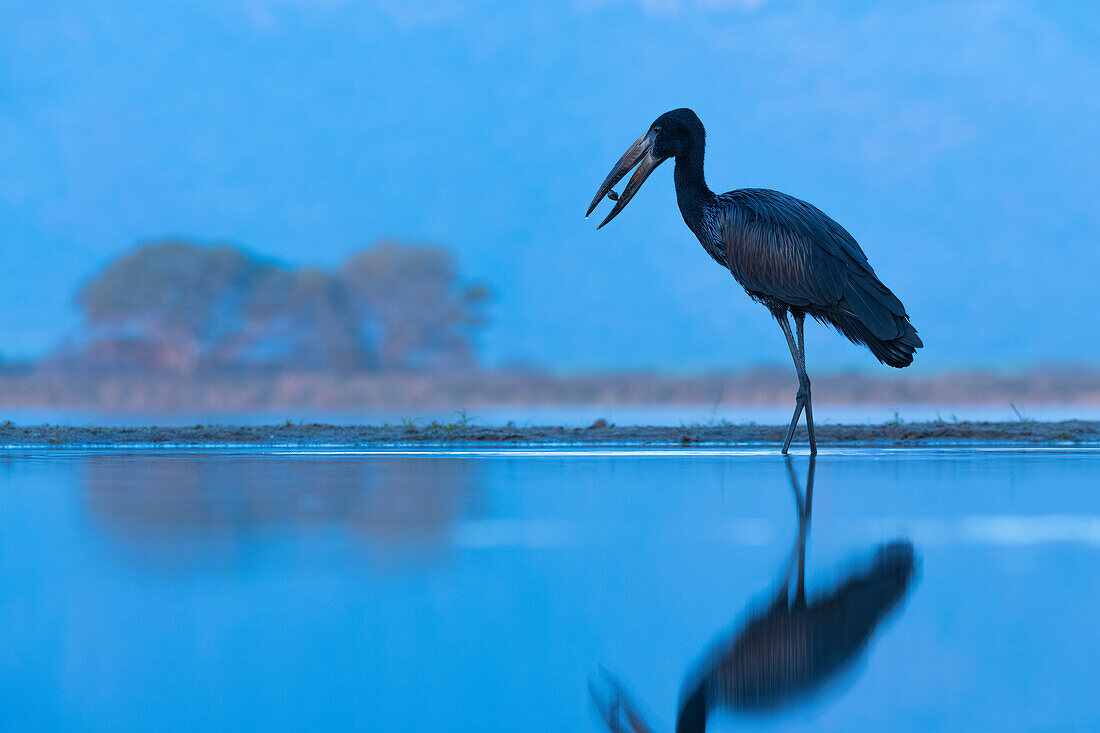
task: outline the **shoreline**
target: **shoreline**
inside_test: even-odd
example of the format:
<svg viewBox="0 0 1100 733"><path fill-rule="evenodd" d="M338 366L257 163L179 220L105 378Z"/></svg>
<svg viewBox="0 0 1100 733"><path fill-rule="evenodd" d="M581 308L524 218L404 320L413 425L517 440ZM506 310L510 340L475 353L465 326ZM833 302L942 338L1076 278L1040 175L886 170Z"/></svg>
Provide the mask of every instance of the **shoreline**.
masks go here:
<svg viewBox="0 0 1100 733"><path fill-rule="evenodd" d="M600 421L588 428L552 426L532 427L488 427L465 424L446 424L383 426L285 423L277 425L198 425L187 427L120 427L39 425L35 426L0 425L0 447L10 450L25 448L89 449L132 448L288 448L301 447L348 448L459 445L496 446L566 445L635 446L691 446L780 445L787 431L785 426L748 424L669 426L608 426ZM869 425L815 425L818 442L821 446L870 444L896 446L989 444L1031 446L1058 445L1100 445L1100 421L1071 420L1055 422L903 422ZM806 440L805 424L798 429L792 448L804 449Z"/></svg>

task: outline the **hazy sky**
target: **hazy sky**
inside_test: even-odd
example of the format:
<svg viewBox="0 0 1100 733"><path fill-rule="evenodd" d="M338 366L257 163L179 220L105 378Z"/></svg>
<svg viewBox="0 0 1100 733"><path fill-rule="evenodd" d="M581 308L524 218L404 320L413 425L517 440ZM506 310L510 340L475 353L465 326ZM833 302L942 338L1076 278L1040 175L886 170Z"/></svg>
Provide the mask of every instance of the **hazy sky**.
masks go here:
<svg viewBox="0 0 1100 733"><path fill-rule="evenodd" d="M457 250L467 274L490 281L499 295L482 349L490 361L526 360L569 369L630 366L681 370L789 361L780 330L700 248L675 207L671 163L658 170L622 215L598 234L583 210L613 162L659 113L677 106L693 106L708 128L707 179L715 190L767 186L810 200L842 223L860 241L880 276L903 299L925 343L913 371L1100 359L1096 279L1100 276L1100 14L1092 3L973 1L919 3L692 0L520 2L281 0L14 2L0 4L0 354L40 354L75 326L72 291L108 260L141 241L169 235L235 243L291 263L332 264L381 236L441 242ZM815 325L807 345L812 368L875 367L874 357Z"/></svg>

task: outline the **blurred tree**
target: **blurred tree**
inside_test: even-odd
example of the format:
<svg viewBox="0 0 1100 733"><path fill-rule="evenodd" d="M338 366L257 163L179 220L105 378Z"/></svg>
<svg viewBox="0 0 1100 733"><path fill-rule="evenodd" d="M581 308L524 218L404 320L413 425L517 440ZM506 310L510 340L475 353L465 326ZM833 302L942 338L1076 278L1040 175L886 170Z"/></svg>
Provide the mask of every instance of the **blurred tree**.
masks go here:
<svg viewBox="0 0 1100 733"><path fill-rule="evenodd" d="M143 246L114 262L79 291L76 302L84 310L89 357L101 365L109 366L113 363L190 371L210 360L231 332L238 318L242 295L248 291L252 283L274 269L274 265L258 261L239 249L226 246L204 247L184 242L168 241Z"/></svg>
<svg viewBox="0 0 1100 733"><path fill-rule="evenodd" d="M311 268L300 270L275 270L254 281L242 304L243 323L235 338L226 345L219 357L220 362L227 365L249 365L301 370L332 370L349 371L369 368L376 362L369 345L362 337L357 315L346 290L340 280L319 269Z"/></svg>
<svg viewBox="0 0 1100 733"><path fill-rule="evenodd" d="M454 259L445 248L384 242L349 259L336 274L313 268L297 270L259 259L233 246L206 247L184 242L170 241L145 245L113 262L78 292L77 301L84 313L84 330L76 351L64 359L84 367L170 369L186 372L204 368L221 369L243 367L304 370L416 369L467 368L477 364L471 342L475 330L484 323L483 308L490 298L484 285L460 283Z"/></svg>
<svg viewBox="0 0 1100 733"><path fill-rule="evenodd" d="M444 247L424 245L406 245L393 241L383 241L345 261L340 273L360 311L360 321L369 329L365 336L376 345L381 367L385 369L415 368L420 369L468 368L477 364L472 344L473 333L485 323L484 308L491 298L489 289L483 283L465 284L459 280L456 261Z"/></svg>

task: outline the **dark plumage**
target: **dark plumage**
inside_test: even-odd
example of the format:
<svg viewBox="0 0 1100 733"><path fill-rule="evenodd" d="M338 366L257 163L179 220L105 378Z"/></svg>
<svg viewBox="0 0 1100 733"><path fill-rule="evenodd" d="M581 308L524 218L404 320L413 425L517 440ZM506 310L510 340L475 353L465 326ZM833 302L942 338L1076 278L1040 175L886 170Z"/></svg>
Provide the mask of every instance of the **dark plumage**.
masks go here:
<svg viewBox="0 0 1100 733"><path fill-rule="evenodd" d="M898 298L878 279L862 250L846 230L814 206L783 193L766 189L741 189L715 197L714 203L726 267L751 296L774 310L805 313L836 328L854 342L866 345L881 362L898 368L912 364L914 351L923 345Z"/></svg>
<svg viewBox="0 0 1100 733"><path fill-rule="evenodd" d="M784 331L800 379L795 410L783 449L786 453L804 406L811 450L816 453L809 379L806 373L803 326L806 315L834 327L853 342L865 345L880 362L899 368L912 364L915 350L923 345L900 300L880 281L854 238L840 225L811 204L770 189L740 189L717 195L707 187L703 173L706 131L692 109L677 109L660 116L646 133L632 145L608 175L589 208L589 214L608 191L634 167L638 167L600 228L617 215L628 203L651 172L667 158L676 158L675 177L677 200L685 222L714 260L728 269L751 297L768 307ZM795 317L797 345L787 315Z"/></svg>

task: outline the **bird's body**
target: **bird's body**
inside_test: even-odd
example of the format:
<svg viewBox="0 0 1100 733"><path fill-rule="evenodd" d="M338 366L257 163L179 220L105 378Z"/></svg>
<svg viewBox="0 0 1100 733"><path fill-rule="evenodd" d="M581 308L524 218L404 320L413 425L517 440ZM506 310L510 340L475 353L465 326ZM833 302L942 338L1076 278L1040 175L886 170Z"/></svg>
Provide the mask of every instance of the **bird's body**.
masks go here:
<svg viewBox="0 0 1100 733"><path fill-rule="evenodd" d="M853 342L867 346L880 362L899 368L911 365L915 350L923 345L900 300L880 281L855 239L839 224L811 204L775 190L748 188L715 195L707 186L703 173L705 131L697 116L687 108L662 114L611 171L589 209L589 213L617 181L636 165L637 169L601 227L621 211L651 172L667 158L674 157L677 200L683 219L710 256L732 274L752 298L766 306L784 330L800 380L796 408L783 450L787 451L802 410L806 409L811 452L816 452L809 382L805 369L803 326L806 315L834 327ZM797 345L787 315L794 316L797 329Z"/></svg>
<svg viewBox="0 0 1100 733"><path fill-rule="evenodd" d="M915 349L922 345L899 299L878 279L861 248L846 230L814 206L786 194L768 189L742 189L715 196L703 205L702 224L696 234L704 248L720 264L727 268L750 296L777 314L788 311L797 317L807 315L832 326L854 342L865 345L881 362L897 368L911 365Z"/></svg>

